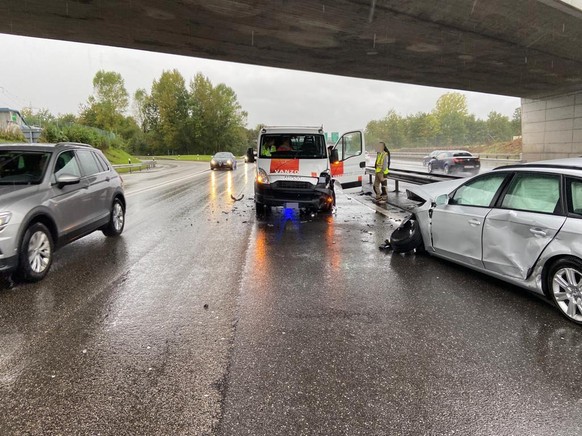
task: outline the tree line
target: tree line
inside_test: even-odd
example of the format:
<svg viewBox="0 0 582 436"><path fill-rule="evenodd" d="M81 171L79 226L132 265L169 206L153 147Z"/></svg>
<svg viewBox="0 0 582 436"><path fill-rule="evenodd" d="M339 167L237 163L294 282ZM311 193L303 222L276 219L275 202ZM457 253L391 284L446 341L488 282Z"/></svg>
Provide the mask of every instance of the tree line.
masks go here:
<svg viewBox="0 0 582 436"><path fill-rule="evenodd" d="M222 83L215 85L199 72L188 82L176 69L164 72L152 84L150 90L138 89L131 98L127 91L123 77L117 72L100 70L93 78L93 92L80 107L79 115L69 114L54 116L46 108L35 112L27 108L21 111L28 124L44 127L43 140L49 142L72 141L89 143L103 149L111 146L122 148L131 153L141 155L213 154L218 151L230 151L238 155L243 154L247 147L255 145L261 124L252 129L246 129L247 113L243 110L233 89ZM463 146L507 141L521 132L521 118L520 107L515 110L512 119L495 111L490 112L486 120L478 119L468 112L466 96L458 91L441 95L432 111L403 116L391 108L384 118L368 122L365 132L368 145L383 140L392 148Z"/></svg>
<svg viewBox="0 0 582 436"><path fill-rule="evenodd" d="M466 95L456 92L452 92L442 95L437 101L435 107L430 113L421 112L403 117L392 108L383 119L370 121L365 130L367 143L372 144L382 140L392 148L406 148L460 146L489 144L511 140L513 136L521 135L521 109L517 108L514 112L512 119L495 111L490 112L486 120L477 119L474 114L469 114Z"/></svg>
<svg viewBox="0 0 582 436"><path fill-rule="evenodd" d="M165 155L190 154L213 154L218 151L230 151L236 154L242 154L248 145L248 132L245 126L247 115L239 103L235 92L225 84L214 85L207 77L199 73L187 84L180 72L175 70L164 71L158 79L154 80L150 90L138 89L133 96L131 104L124 80L119 73L101 70L93 77L93 93L81 107L78 116L71 114L55 116L45 109L36 112L25 108L22 113L28 124L44 127L43 140L48 142L69 141L86 142L101 148L112 146L123 148L133 154Z"/></svg>

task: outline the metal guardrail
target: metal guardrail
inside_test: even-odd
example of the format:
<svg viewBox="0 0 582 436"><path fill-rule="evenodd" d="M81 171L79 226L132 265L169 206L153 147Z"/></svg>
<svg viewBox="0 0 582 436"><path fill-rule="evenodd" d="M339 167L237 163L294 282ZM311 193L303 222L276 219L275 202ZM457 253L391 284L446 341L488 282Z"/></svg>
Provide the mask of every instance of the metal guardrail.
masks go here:
<svg viewBox="0 0 582 436"><path fill-rule="evenodd" d="M521 154L497 153L474 153L475 156L478 156L483 159L506 160L521 160L522 158ZM395 151L391 153L391 157L398 158L407 158L422 159L426 157L429 153L421 152L401 152Z"/></svg>
<svg viewBox="0 0 582 436"><path fill-rule="evenodd" d="M130 170L127 172L132 173L133 171L137 171L148 170L155 167L155 162L141 162L143 163L133 164L124 164L112 165L112 166L115 170L122 169L126 169Z"/></svg>
<svg viewBox="0 0 582 436"><path fill-rule="evenodd" d="M387 177L395 181L395 191L399 192L399 181L415 184L425 184L462 178L463 176L444 174L438 174L422 172L410 170L406 170L394 168L391 168ZM375 167L366 167L365 172L369 177L369 183L372 184L375 173Z"/></svg>

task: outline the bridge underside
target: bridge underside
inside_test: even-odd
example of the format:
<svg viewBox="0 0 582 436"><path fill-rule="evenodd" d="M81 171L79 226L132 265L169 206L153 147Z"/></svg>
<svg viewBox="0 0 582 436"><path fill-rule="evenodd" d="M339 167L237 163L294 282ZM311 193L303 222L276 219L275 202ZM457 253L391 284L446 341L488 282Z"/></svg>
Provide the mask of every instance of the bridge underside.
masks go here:
<svg viewBox="0 0 582 436"><path fill-rule="evenodd" d="M107 45L356 77L418 84L532 98L582 90L582 12L561 2L550 0L450 0L446 1L358 0L315 1L311 0L143 0L46 0L6 1L0 2L0 33L5 33Z"/></svg>

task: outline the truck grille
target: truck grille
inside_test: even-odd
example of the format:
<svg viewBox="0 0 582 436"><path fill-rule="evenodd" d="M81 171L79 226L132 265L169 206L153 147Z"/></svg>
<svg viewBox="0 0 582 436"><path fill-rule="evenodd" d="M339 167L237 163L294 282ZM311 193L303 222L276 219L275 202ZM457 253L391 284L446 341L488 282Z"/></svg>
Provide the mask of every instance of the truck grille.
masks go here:
<svg viewBox="0 0 582 436"><path fill-rule="evenodd" d="M278 189L313 189L313 185L312 184L308 182L290 181L279 181L275 183L273 183L273 188Z"/></svg>

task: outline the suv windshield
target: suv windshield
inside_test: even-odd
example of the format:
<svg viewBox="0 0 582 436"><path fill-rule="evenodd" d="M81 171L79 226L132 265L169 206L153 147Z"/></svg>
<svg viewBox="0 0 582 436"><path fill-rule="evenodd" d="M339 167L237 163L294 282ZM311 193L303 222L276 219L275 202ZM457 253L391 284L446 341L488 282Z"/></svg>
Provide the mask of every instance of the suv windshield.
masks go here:
<svg viewBox="0 0 582 436"><path fill-rule="evenodd" d="M259 152L260 157L275 158L290 158L313 159L322 159L327 158L326 145L323 135L315 134L266 134L261 137L260 151Z"/></svg>
<svg viewBox="0 0 582 436"><path fill-rule="evenodd" d="M0 152L0 184L4 185L13 184L37 184L41 182L45 173L49 159L51 153L45 152L32 152L24 151L6 150Z"/></svg>

